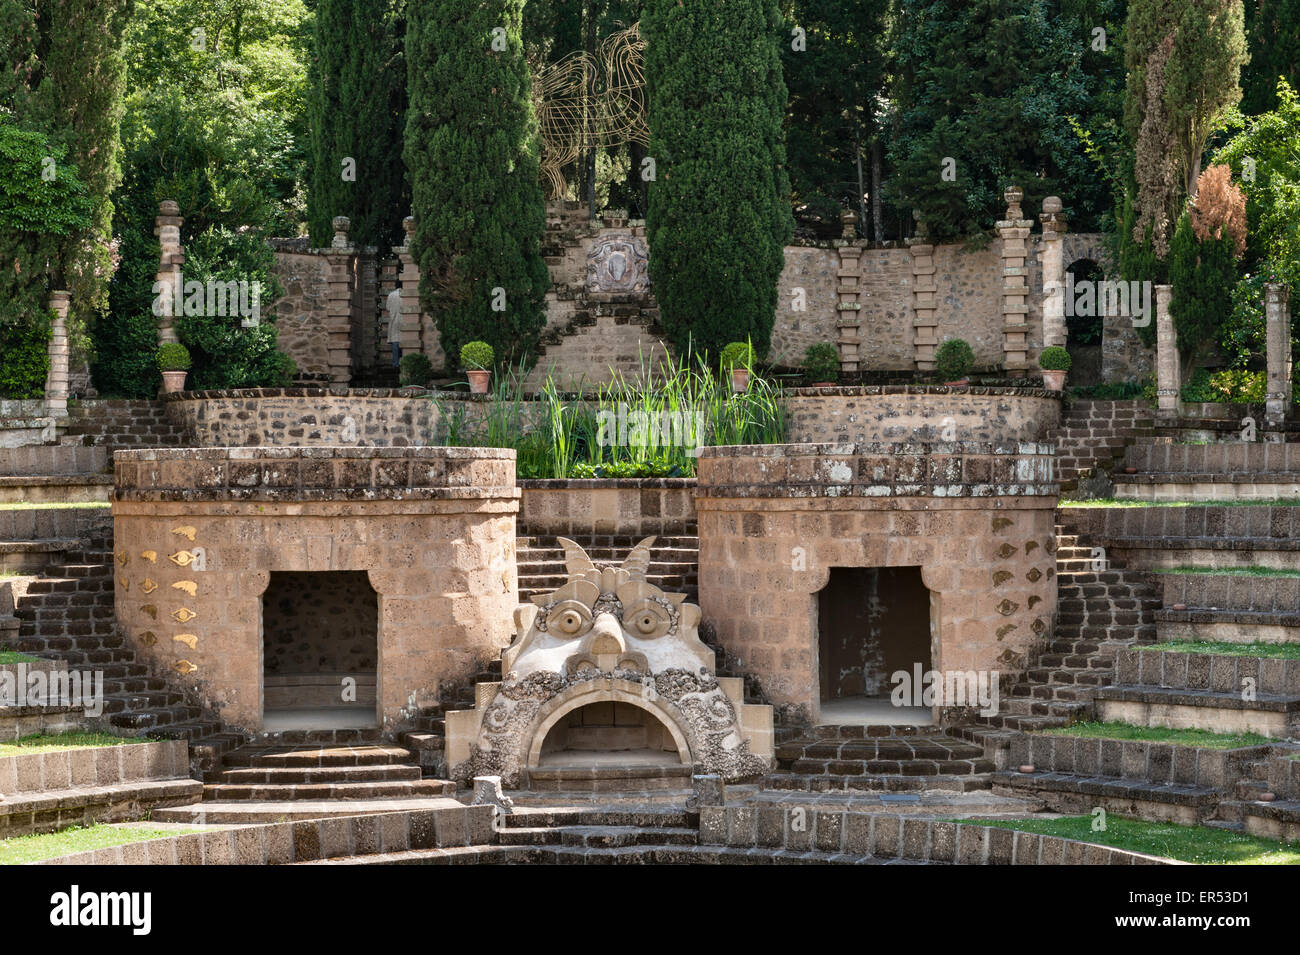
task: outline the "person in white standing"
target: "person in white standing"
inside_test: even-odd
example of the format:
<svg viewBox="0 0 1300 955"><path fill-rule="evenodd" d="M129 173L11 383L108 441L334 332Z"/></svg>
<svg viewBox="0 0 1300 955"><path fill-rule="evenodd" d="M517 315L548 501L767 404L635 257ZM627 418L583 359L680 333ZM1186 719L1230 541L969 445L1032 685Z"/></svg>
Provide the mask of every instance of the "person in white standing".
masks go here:
<svg viewBox="0 0 1300 955"><path fill-rule="evenodd" d="M386 308L389 317L388 340L391 346L393 367L399 369L401 357L401 294L400 289L394 289L386 298Z"/></svg>

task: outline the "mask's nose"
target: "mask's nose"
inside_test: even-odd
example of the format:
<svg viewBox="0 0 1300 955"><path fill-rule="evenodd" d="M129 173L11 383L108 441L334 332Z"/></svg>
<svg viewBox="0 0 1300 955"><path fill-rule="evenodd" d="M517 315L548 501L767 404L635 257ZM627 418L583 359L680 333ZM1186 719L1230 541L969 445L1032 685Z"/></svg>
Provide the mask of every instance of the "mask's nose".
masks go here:
<svg viewBox="0 0 1300 955"><path fill-rule="evenodd" d="M596 617L583 645L583 651L593 656L600 654L621 654L627 649L622 633L622 626L615 616L608 612L602 612Z"/></svg>

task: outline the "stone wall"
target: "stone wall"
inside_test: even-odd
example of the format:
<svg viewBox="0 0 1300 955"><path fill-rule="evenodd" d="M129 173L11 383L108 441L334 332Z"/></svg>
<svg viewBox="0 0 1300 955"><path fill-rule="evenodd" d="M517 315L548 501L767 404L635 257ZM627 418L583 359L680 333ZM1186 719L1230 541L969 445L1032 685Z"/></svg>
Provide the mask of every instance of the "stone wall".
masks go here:
<svg viewBox="0 0 1300 955"><path fill-rule="evenodd" d="M358 674L375 670L377 653L377 600L364 572L274 572L263 598L264 666L266 674Z"/></svg>
<svg viewBox="0 0 1300 955"><path fill-rule="evenodd" d="M401 447L433 444L438 412L428 396L385 389L266 388L182 393L164 397L171 414L182 423L195 442L202 447L309 447L322 446Z"/></svg>
<svg viewBox="0 0 1300 955"><path fill-rule="evenodd" d="M117 456L114 519L116 617L123 634L137 650L191 699L235 729L252 732L261 728L263 675L262 598L274 571L364 571L378 596L378 716L388 733L405 727L420 708L438 703L445 686L468 680L510 642L512 614L518 602L514 553L518 504L513 451L454 449L239 448L122 452Z"/></svg>
<svg viewBox="0 0 1300 955"><path fill-rule="evenodd" d="M329 375L328 341L325 332L328 322L329 264L326 256L307 252L277 251L275 272L285 290L284 296L275 302L279 347L296 361L299 373Z"/></svg>
<svg viewBox="0 0 1300 955"><path fill-rule="evenodd" d="M791 444L814 443L848 444L883 441L1039 441L1060 424L1060 394L1041 390L998 388L951 388L944 386L884 386L874 387L802 388L785 393Z"/></svg>
<svg viewBox="0 0 1300 955"><path fill-rule="evenodd" d="M918 567L931 594L931 665L939 671L998 671L1004 678L1021 669L1051 631L1056 606L1054 514L1056 495L1051 446L1025 443L1008 447L964 442L956 445L878 444L846 448L816 444L705 449L701 455L697 505L700 545L700 605L722 644L791 722L818 722L820 711L817 593L827 585L831 567Z"/></svg>
<svg viewBox="0 0 1300 955"><path fill-rule="evenodd" d="M694 497L696 482L692 479L576 480L520 480L521 498L518 522L520 535L546 536L555 535L587 537L591 534L640 537L655 535L679 536L690 531L695 525Z"/></svg>

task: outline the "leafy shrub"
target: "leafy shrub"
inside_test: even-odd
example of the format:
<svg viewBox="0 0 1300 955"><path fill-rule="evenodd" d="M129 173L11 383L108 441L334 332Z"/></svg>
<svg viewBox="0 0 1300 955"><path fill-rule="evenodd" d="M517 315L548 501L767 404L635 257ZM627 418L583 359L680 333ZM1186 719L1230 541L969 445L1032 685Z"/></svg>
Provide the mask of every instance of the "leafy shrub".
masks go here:
<svg viewBox="0 0 1300 955"><path fill-rule="evenodd" d="M820 382L825 381L834 382L838 381L840 370L840 358L837 346L828 342L813 344L805 351L804 367L805 377L811 382Z"/></svg>
<svg viewBox="0 0 1300 955"><path fill-rule="evenodd" d="M722 349L720 363L724 369L728 369L740 367L751 368L754 360L754 353L752 347L747 342L731 342Z"/></svg>
<svg viewBox="0 0 1300 955"><path fill-rule="evenodd" d="M470 370L490 370L493 365L495 356L494 349L488 343L481 341L471 341L462 346L460 353L460 361L462 368Z"/></svg>
<svg viewBox="0 0 1300 955"><path fill-rule="evenodd" d="M1046 371L1069 371L1072 366L1072 359L1065 348L1060 346L1050 346L1041 352L1038 361L1040 368Z"/></svg>
<svg viewBox="0 0 1300 955"><path fill-rule="evenodd" d="M965 340L958 338L948 338L937 348L935 359L935 377L942 382L960 380L968 375L974 363L973 349Z"/></svg>
<svg viewBox="0 0 1300 955"><path fill-rule="evenodd" d="M188 371L192 365L191 355L185 346L177 342L166 342L159 346L157 353L157 363L160 371Z"/></svg>
<svg viewBox="0 0 1300 955"><path fill-rule="evenodd" d="M49 326L45 324L26 323L8 324L0 323L0 399L31 399L42 397L48 370L48 356L47 349L50 336Z"/></svg>
<svg viewBox="0 0 1300 955"><path fill-rule="evenodd" d="M1188 380L1184 382L1180 390L1180 399L1185 402L1214 402L1220 400L1211 388L1210 381L1210 373L1208 369L1198 368Z"/></svg>
<svg viewBox="0 0 1300 955"><path fill-rule="evenodd" d="M400 383L404 386L410 385L421 386L426 385L432 378L434 374L432 363L426 354L420 353L413 353L402 356L400 363Z"/></svg>
<svg viewBox="0 0 1300 955"><path fill-rule="evenodd" d="M1263 372L1255 372L1239 369L1218 371L1210 376L1210 389L1217 397L1211 400L1229 403L1243 403L1256 404L1265 402L1267 390L1267 375Z"/></svg>

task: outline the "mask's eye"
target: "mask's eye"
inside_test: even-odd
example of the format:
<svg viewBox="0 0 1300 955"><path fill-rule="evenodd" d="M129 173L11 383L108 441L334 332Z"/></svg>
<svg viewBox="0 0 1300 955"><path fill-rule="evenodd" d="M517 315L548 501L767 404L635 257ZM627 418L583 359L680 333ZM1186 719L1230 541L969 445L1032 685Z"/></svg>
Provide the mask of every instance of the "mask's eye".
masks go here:
<svg viewBox="0 0 1300 955"><path fill-rule="evenodd" d="M653 638L665 635L671 627L671 619L667 611L657 603L646 601L637 604L625 611L623 619L626 627L634 634L644 638Z"/></svg>
<svg viewBox="0 0 1300 955"><path fill-rule="evenodd" d="M584 632L590 627L592 620L589 608L575 601L569 600L560 603L549 612L549 628L551 632L566 636L577 636Z"/></svg>

